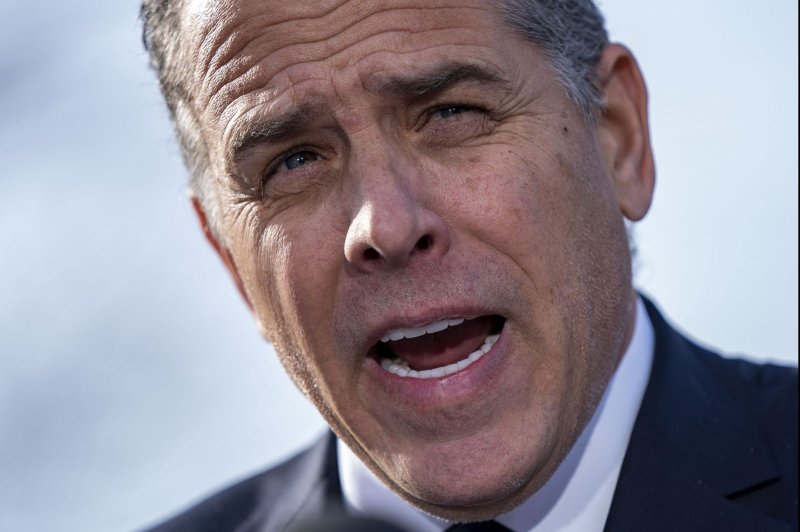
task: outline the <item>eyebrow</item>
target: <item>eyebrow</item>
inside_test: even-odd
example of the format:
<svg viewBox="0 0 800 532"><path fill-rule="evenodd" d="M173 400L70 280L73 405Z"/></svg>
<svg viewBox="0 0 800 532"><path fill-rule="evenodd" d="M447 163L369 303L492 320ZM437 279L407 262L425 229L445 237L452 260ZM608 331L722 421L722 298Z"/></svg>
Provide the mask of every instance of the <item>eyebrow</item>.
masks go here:
<svg viewBox="0 0 800 532"><path fill-rule="evenodd" d="M455 85L469 82L496 85L506 88L509 84L507 80L495 71L483 66L472 63L458 62L449 62L429 72L407 76L393 76L378 82L377 87L380 92L408 99L422 99L434 96L451 88Z"/></svg>
<svg viewBox="0 0 800 532"><path fill-rule="evenodd" d="M261 144L274 143L293 136L309 128L321 111L318 105L302 104L243 128L234 136L229 145L228 150L229 160L238 163L247 156L250 151Z"/></svg>
<svg viewBox="0 0 800 532"><path fill-rule="evenodd" d="M486 67L472 63L460 62L448 62L428 72L418 74L395 76L378 79L372 87L378 94L387 95L406 100L422 100L433 97L459 84L474 83L494 85L501 90L507 91L510 83L497 72ZM242 128L232 139L228 148L228 159L236 164L241 162L253 149L260 145L278 142L297 135L309 129L324 110L317 104L301 104Z"/></svg>

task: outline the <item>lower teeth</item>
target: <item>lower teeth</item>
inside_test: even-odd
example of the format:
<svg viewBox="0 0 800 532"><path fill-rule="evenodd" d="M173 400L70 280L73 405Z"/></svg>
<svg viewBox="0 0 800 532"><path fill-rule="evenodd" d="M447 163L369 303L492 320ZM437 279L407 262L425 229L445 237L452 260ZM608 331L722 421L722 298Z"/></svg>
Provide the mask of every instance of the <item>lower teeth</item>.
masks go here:
<svg viewBox="0 0 800 532"><path fill-rule="evenodd" d="M476 350L467 357L460 361L446 366L419 371L411 369L406 361L400 358L396 358L392 359L384 358L381 361L382 368L390 373L403 377L426 379L444 377L455 373L464 369L479 359L487 352L488 352L500 336L499 333L487 337L483 344Z"/></svg>

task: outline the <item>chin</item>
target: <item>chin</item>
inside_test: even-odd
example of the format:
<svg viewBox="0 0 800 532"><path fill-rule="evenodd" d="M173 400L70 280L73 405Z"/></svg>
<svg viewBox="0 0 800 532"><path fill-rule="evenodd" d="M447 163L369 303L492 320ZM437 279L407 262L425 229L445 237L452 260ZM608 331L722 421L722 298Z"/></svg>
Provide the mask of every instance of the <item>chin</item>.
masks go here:
<svg viewBox="0 0 800 532"><path fill-rule="evenodd" d="M504 447L508 440L488 439L482 440L440 444L437 449L396 460L391 469L397 481L382 473L383 481L403 498L424 512L450 521L458 522L488 520L512 510L542 486L556 468L560 459L553 451L553 445L546 441L539 441L537 446L529 442L526 448L516 450Z"/></svg>
<svg viewBox="0 0 800 532"><path fill-rule="evenodd" d="M480 479L476 485L464 485L449 493L443 499L441 491L436 498L421 498L406 494L401 494L407 501L424 512L449 521L460 522L469 522L489 520L512 510L533 494L543 483L531 479L526 482L521 478L507 480L503 480L493 485L487 483L486 479Z"/></svg>

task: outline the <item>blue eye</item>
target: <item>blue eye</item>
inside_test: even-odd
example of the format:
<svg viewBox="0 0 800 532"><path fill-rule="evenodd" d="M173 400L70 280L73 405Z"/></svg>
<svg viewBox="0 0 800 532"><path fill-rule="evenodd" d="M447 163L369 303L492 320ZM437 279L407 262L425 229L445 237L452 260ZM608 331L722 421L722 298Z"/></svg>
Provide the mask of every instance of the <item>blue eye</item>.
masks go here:
<svg viewBox="0 0 800 532"><path fill-rule="evenodd" d="M440 108L437 112L441 118L449 118L454 116L460 114L467 112L471 110L469 107L458 105L452 105L446 107Z"/></svg>
<svg viewBox="0 0 800 532"><path fill-rule="evenodd" d="M316 153L309 151L299 151L287 157L282 161L288 170L292 170L311 162L318 160L320 158Z"/></svg>

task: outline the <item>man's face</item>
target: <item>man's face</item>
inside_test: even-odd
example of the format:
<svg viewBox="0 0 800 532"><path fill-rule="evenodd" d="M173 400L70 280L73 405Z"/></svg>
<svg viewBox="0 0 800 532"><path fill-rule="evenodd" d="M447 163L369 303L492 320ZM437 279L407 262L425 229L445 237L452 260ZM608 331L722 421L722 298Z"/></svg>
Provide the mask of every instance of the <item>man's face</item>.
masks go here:
<svg viewBox="0 0 800 532"><path fill-rule="evenodd" d="M292 2L197 0L184 13L195 83L195 107L211 157L223 215L221 248L261 324L298 386L311 398L339 436L393 489L424 510L453 519L484 518L508 509L542 485L564 457L592 413L626 343L633 318L629 258L620 207L611 174L613 142L585 123L537 47L511 34L494 10L479 2L384 1Z"/></svg>

